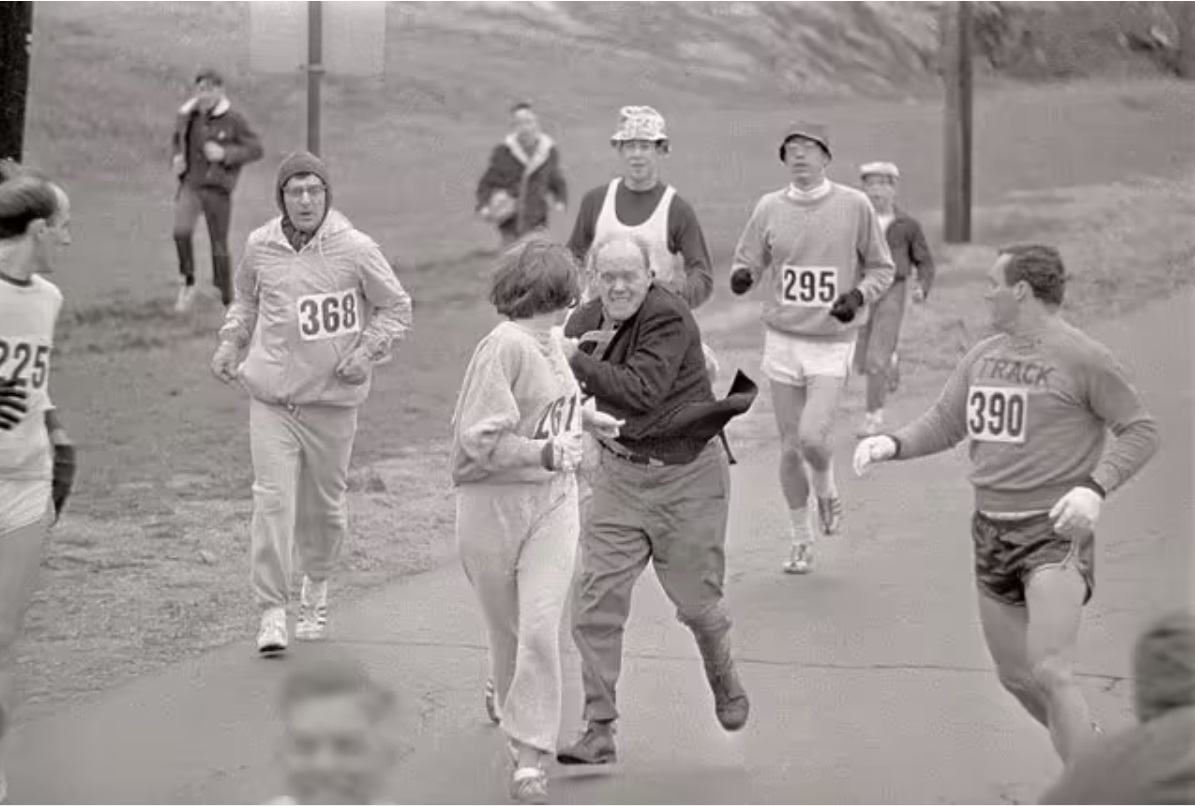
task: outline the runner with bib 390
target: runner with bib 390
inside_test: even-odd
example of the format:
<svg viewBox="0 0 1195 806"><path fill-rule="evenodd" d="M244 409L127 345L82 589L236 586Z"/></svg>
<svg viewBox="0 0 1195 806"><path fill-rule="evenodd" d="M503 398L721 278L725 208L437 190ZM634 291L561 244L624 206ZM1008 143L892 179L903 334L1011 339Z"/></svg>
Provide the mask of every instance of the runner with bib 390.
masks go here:
<svg viewBox="0 0 1195 806"><path fill-rule="evenodd" d="M221 344L212 361L213 372L225 382L240 382L250 395L250 436L255 478L252 526L252 583L262 616L257 649L266 654L287 649L286 608L290 593L292 551L296 538L304 573L296 638L320 639L326 628L328 578L335 565L347 530L345 496L358 408L368 396L373 365L388 357L393 339L402 337L411 325L411 302L377 244L333 208L328 170L322 161L308 153L288 155L279 169L276 200L283 214L251 234L235 278L235 299L220 334ZM248 352L243 364L239 354L247 346Z"/></svg>
<svg viewBox="0 0 1195 806"><path fill-rule="evenodd" d="M886 293L894 278L894 264L878 218L868 198L861 191L832 182L825 175L832 154L824 126L801 122L786 129L778 154L790 172L790 186L761 197L735 249L730 285L734 294L745 294L761 277L767 280L762 319L766 327L762 369L772 381L773 406L781 438L780 482L791 516L792 542L785 572L804 574L812 569L814 540L818 531L828 535L839 533L844 510L833 477L832 432L840 399L851 365L856 335L868 316L868 307ZM817 524L812 524L808 512L811 486L817 513Z"/></svg>
<svg viewBox="0 0 1195 806"><path fill-rule="evenodd" d="M1093 731L1093 723L1073 669L1083 605L1092 597L1094 583L1094 529L1104 498L1132 478L1156 451L1158 430L1120 364L1105 347L1064 321L1057 313L1063 301L1066 273L1060 254L1052 246L1028 245L1003 250L991 268L986 299L997 334L973 347L950 377L936 405L917 420L892 434L867 438L856 447L855 470L861 474L872 462L915 458L943 452L969 437L976 506L972 527L981 623L1001 682L1050 733L1058 754L1069 763ZM1116 436L1108 451L1104 451L1107 428Z"/></svg>

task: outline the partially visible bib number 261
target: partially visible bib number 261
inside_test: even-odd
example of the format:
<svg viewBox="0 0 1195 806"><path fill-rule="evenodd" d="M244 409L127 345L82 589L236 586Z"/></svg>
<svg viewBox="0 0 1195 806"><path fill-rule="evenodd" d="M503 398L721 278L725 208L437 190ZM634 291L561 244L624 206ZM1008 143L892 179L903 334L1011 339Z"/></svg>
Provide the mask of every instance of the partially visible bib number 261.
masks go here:
<svg viewBox="0 0 1195 806"><path fill-rule="evenodd" d="M306 341L323 340L361 331L360 307L356 290L348 290L339 292L310 295L298 298L297 311L301 338Z"/></svg>
<svg viewBox="0 0 1195 806"><path fill-rule="evenodd" d="M1021 444L1025 441L1027 418L1028 390L1024 388L971 386L967 400L967 427L969 435L974 441Z"/></svg>
<svg viewBox="0 0 1195 806"><path fill-rule="evenodd" d="M781 299L784 306L809 307L830 307L838 296L838 273L835 267L801 266L788 264L783 266L781 274Z"/></svg>

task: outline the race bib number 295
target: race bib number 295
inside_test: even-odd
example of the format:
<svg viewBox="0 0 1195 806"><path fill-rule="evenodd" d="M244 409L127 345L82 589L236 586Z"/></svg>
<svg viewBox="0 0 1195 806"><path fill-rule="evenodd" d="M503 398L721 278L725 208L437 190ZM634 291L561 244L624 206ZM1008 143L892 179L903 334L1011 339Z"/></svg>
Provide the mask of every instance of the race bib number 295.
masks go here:
<svg viewBox="0 0 1195 806"><path fill-rule="evenodd" d="M788 264L783 266L781 274L781 301L786 306L809 307L830 307L838 296L838 277L837 269L832 267L800 266Z"/></svg>
<svg viewBox="0 0 1195 806"><path fill-rule="evenodd" d="M972 386L968 392L967 407L967 429L971 438L978 441L1019 444L1025 441L1027 417L1028 390L1024 388Z"/></svg>
<svg viewBox="0 0 1195 806"><path fill-rule="evenodd" d="M297 302L297 312L301 339L311 341L333 338L351 333L360 332L361 326L358 298L355 289L333 293L309 295L300 298Z"/></svg>
<svg viewBox="0 0 1195 806"><path fill-rule="evenodd" d="M39 390L45 388L48 381L50 346L44 339L32 338L12 338L0 337L0 382L11 381L18 387Z"/></svg>

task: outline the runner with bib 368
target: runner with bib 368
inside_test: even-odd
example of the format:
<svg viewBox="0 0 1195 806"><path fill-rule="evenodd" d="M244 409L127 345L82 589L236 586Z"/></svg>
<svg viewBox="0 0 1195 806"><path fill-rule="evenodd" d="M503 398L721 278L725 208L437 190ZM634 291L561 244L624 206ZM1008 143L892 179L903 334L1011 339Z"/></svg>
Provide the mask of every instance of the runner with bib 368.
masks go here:
<svg viewBox="0 0 1195 806"><path fill-rule="evenodd" d="M212 361L213 372L228 383L239 381L250 394L250 437L255 479L251 543L252 584L262 615L257 644L262 653L285 651L288 641L286 611L291 585L292 550L296 541L304 574L296 638L320 639L326 628L328 581L347 531L346 491L358 409L368 396L373 365L388 357L393 339L402 337L411 324L411 302L377 244L333 208L329 174L323 162L311 154L297 153L283 160L277 179L277 202L283 214L251 234L235 278L235 299L220 334L221 344ZM248 354L241 364L240 353L247 346Z"/></svg>

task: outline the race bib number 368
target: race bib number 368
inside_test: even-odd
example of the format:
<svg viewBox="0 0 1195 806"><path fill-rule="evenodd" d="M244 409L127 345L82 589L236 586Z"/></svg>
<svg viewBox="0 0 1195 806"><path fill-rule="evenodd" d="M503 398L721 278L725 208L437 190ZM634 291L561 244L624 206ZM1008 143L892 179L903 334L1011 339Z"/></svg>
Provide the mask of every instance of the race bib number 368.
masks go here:
<svg viewBox="0 0 1195 806"><path fill-rule="evenodd" d="M838 271L833 267L799 266L790 264L783 266L781 273L781 301L785 306L808 307L830 307L838 296Z"/></svg>
<svg viewBox="0 0 1195 806"><path fill-rule="evenodd" d="M1022 444L1025 440L1027 416L1028 390L1024 388L971 386L967 401L967 428L970 437L975 440L987 442Z"/></svg>
<svg viewBox="0 0 1195 806"><path fill-rule="evenodd" d="M11 381L18 387L39 390L45 388L48 380L49 368L50 344L43 338L20 338L0 337L0 382Z"/></svg>
<svg viewBox="0 0 1195 806"><path fill-rule="evenodd" d="M348 290L334 293L309 295L297 299L297 311L300 334L303 341L312 341L333 338L347 334L360 332L361 328L359 303L356 290Z"/></svg>

